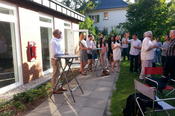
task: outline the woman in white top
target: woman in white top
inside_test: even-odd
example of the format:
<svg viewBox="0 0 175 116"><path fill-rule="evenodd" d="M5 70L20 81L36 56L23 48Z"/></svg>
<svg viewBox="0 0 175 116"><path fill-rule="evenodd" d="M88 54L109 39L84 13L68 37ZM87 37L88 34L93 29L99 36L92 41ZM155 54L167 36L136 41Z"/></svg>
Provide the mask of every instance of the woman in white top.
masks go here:
<svg viewBox="0 0 175 116"><path fill-rule="evenodd" d="M84 68L86 65L88 61L87 49L88 50L90 50L87 45L86 41L84 39L85 37L83 33L81 33L80 36L80 40L79 44L80 50L80 72L82 75L86 75L86 73L84 69Z"/></svg>
<svg viewBox="0 0 175 116"><path fill-rule="evenodd" d="M115 36L115 42L112 43L113 57L113 61L114 59L112 67L112 73L114 70L115 65L117 65L117 72L121 71L120 70L120 66L121 54L121 47L122 49L120 41L120 36Z"/></svg>

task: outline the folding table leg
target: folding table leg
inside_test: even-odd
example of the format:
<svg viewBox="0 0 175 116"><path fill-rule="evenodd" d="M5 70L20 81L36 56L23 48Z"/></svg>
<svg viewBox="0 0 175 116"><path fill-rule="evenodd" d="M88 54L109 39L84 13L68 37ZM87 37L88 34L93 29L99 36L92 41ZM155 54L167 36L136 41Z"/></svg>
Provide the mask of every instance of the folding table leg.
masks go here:
<svg viewBox="0 0 175 116"><path fill-rule="evenodd" d="M83 95L84 93L84 92L78 81L76 77L75 78L76 82L78 85L78 86L80 89Z"/></svg>
<svg viewBox="0 0 175 116"><path fill-rule="evenodd" d="M97 69L99 61L99 57L96 62L95 60L95 70L94 70L96 74L96 78L97 76L97 72L98 70Z"/></svg>
<svg viewBox="0 0 175 116"><path fill-rule="evenodd" d="M68 75L69 70L68 70L64 77L66 81L69 91L71 94L72 98L75 104L75 99L71 89L67 78L67 73ZM65 68L67 66L66 64Z"/></svg>
<svg viewBox="0 0 175 116"><path fill-rule="evenodd" d="M68 71L72 73L73 75L73 71L71 70L71 66L73 62L73 59L71 59L68 65ZM78 80L75 76L75 80L78 86L82 93L83 95L84 93L84 92L78 81Z"/></svg>

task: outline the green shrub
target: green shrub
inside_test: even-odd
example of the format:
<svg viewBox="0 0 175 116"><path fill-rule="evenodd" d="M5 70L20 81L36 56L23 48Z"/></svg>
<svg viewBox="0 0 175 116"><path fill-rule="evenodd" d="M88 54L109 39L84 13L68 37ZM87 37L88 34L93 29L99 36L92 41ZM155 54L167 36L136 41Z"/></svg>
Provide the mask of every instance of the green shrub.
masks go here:
<svg viewBox="0 0 175 116"><path fill-rule="evenodd" d="M51 88L51 84L49 83L47 84L45 84L35 89L32 89L22 93L20 93L16 95L15 94L13 99L16 101L19 101L23 103L28 103L32 102L41 97L47 96L49 93L49 88Z"/></svg>
<svg viewBox="0 0 175 116"><path fill-rule="evenodd" d="M26 106L19 101L14 101L12 102L12 106L13 106L18 110L22 110L26 109Z"/></svg>
<svg viewBox="0 0 175 116"><path fill-rule="evenodd" d="M32 103L33 102L41 98L42 97L44 97L48 95L50 91L49 91L51 87L51 83L46 83L48 84L44 84L34 89L29 90L25 92L19 93L13 96L13 100L7 102L3 104L0 104L0 116L12 116L17 113L14 112L22 111L26 109L26 104ZM12 109L14 110L11 110Z"/></svg>
<svg viewBox="0 0 175 116"><path fill-rule="evenodd" d="M14 113L15 115L15 111L11 110L9 111L0 112L0 116L13 116Z"/></svg>
<svg viewBox="0 0 175 116"><path fill-rule="evenodd" d="M17 101L21 101L23 103L29 103L27 102L31 101L31 97L30 99L27 92L22 92L24 93L20 93L16 95L14 95L14 100Z"/></svg>

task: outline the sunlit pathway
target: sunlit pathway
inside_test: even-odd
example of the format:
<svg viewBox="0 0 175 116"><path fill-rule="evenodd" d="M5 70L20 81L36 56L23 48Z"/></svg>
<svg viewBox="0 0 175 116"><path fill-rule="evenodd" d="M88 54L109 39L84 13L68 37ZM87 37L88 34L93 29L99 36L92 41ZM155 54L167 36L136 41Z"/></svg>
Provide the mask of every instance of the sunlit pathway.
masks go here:
<svg viewBox="0 0 175 116"><path fill-rule="evenodd" d="M73 92L75 97L76 103L73 103L72 99L69 94L57 95L52 96L52 99L54 100L54 104L50 99L47 100L35 109L28 114L27 116L104 116L107 107L108 101L108 100L112 94L112 92L116 78L118 77L118 74L114 73L108 76L102 77L96 77L94 73L92 73L86 76L78 76L78 78L84 91L84 94L82 95L80 90L78 88L77 90ZM66 101L66 99L68 95L68 99Z"/></svg>

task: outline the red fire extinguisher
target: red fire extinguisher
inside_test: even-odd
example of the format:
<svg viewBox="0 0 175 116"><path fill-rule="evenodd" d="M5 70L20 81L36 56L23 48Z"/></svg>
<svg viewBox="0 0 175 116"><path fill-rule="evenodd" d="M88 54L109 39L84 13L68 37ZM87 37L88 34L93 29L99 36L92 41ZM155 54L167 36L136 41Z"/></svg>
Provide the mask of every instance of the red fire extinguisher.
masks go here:
<svg viewBox="0 0 175 116"><path fill-rule="evenodd" d="M30 41L29 43L28 41L27 52L27 58L29 62L30 62L35 59L36 59L36 43L32 41Z"/></svg>

